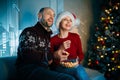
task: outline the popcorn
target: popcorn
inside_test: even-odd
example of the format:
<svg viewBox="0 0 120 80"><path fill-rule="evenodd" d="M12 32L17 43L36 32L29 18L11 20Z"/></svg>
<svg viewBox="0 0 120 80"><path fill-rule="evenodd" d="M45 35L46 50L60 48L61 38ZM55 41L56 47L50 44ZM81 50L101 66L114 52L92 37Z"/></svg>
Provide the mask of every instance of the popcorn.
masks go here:
<svg viewBox="0 0 120 80"><path fill-rule="evenodd" d="M78 61L74 62L66 62L62 61L61 63L60 61L60 65L67 68L72 68L77 66L78 64L79 66L79 62Z"/></svg>

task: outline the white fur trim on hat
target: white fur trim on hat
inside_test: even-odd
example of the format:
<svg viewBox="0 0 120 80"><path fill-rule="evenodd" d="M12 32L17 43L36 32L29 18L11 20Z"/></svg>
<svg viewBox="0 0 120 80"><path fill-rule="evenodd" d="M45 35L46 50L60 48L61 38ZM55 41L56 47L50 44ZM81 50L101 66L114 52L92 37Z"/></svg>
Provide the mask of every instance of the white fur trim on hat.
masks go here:
<svg viewBox="0 0 120 80"><path fill-rule="evenodd" d="M72 14L74 17L74 22L75 20L74 25L75 26L81 25L80 24L80 19L78 18L77 17L73 12Z"/></svg>
<svg viewBox="0 0 120 80"><path fill-rule="evenodd" d="M63 11L65 12L61 12L58 16L56 22L56 27L59 28L59 25L62 19L65 17L69 16L71 18L72 22L72 26L74 26L75 21L74 20L74 16L72 15L73 14L67 11Z"/></svg>
<svg viewBox="0 0 120 80"><path fill-rule="evenodd" d="M74 26L76 26L80 25L80 19L76 18L75 21Z"/></svg>

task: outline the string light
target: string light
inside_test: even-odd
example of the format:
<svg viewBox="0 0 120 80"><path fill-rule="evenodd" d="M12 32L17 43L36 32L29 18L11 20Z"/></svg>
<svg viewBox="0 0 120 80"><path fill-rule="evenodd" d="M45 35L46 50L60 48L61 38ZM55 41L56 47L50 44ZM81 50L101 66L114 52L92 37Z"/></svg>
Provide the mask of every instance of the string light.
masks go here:
<svg viewBox="0 0 120 80"><path fill-rule="evenodd" d="M107 53L104 54L107 55Z"/></svg>
<svg viewBox="0 0 120 80"><path fill-rule="evenodd" d="M103 41L103 38L100 38L101 41Z"/></svg>
<svg viewBox="0 0 120 80"><path fill-rule="evenodd" d="M114 21L110 20L110 24L113 24L113 22Z"/></svg>
<svg viewBox="0 0 120 80"><path fill-rule="evenodd" d="M104 58L104 55L99 56L102 58Z"/></svg>
<svg viewBox="0 0 120 80"><path fill-rule="evenodd" d="M98 49L101 47L97 46L97 50Z"/></svg>
<svg viewBox="0 0 120 80"><path fill-rule="evenodd" d="M111 71L111 69L108 69L108 71Z"/></svg>
<svg viewBox="0 0 120 80"><path fill-rule="evenodd" d="M108 26L106 26L105 29L108 30Z"/></svg>
<svg viewBox="0 0 120 80"><path fill-rule="evenodd" d="M119 36L120 34L118 33L117 32L116 36Z"/></svg>
<svg viewBox="0 0 120 80"><path fill-rule="evenodd" d="M117 66L120 70L120 65L118 66Z"/></svg>
<svg viewBox="0 0 120 80"><path fill-rule="evenodd" d="M115 51L112 51L112 53L115 53Z"/></svg>
<svg viewBox="0 0 120 80"><path fill-rule="evenodd" d="M91 60L92 59L87 60L90 62Z"/></svg>
<svg viewBox="0 0 120 80"><path fill-rule="evenodd" d="M114 52L118 53L120 51L117 50Z"/></svg>
<svg viewBox="0 0 120 80"><path fill-rule="evenodd" d="M112 47L113 48L115 48L114 44Z"/></svg>
<svg viewBox="0 0 120 80"><path fill-rule="evenodd" d="M110 11L106 9L105 12L108 14L110 14Z"/></svg>
<svg viewBox="0 0 120 80"><path fill-rule="evenodd" d="M110 19L110 17L109 15L107 19Z"/></svg>
<svg viewBox="0 0 120 80"><path fill-rule="evenodd" d="M118 10L118 6L116 6L115 9Z"/></svg>
<svg viewBox="0 0 120 80"><path fill-rule="evenodd" d="M111 12L112 10L110 7L109 11Z"/></svg>
<svg viewBox="0 0 120 80"><path fill-rule="evenodd" d="M103 17L101 17L102 22L104 20L106 19Z"/></svg>
<svg viewBox="0 0 120 80"><path fill-rule="evenodd" d="M115 70L114 66L112 69L113 70Z"/></svg>
<svg viewBox="0 0 120 80"><path fill-rule="evenodd" d="M108 37L104 37L105 41L107 38Z"/></svg>
<svg viewBox="0 0 120 80"><path fill-rule="evenodd" d="M114 19L113 15L111 18L112 19Z"/></svg>
<svg viewBox="0 0 120 80"><path fill-rule="evenodd" d="M88 65L91 65L91 63L88 63Z"/></svg>
<svg viewBox="0 0 120 80"><path fill-rule="evenodd" d="M103 70L107 69L105 70L109 73L107 75L110 77L112 77L111 72L111 71L116 73L112 73L113 74L117 73L115 71L119 69L120 69L120 60L119 62L120 54L119 41L120 37L119 39L120 33L119 24L120 18L118 14L119 14L120 9L119 10L120 4L120 3L118 4L112 4L112 1L110 7L111 8L108 8L104 9L104 10L101 15L100 20L100 25L96 25L98 26L94 29L96 30L95 37L93 40L93 42L96 41L94 42L98 41L97 42L96 44L92 43L92 44L96 45L92 48L94 48L93 53L94 53L91 57L91 58L88 63L88 65L92 66L94 68L98 68L98 70L101 66L101 69L104 65L105 68L101 70L105 71ZM93 60L95 61L91 61L91 59ZM103 62L106 61L106 63ZM118 9L119 11L117 11ZM92 54L92 51L91 52ZM96 67L97 66L99 67Z"/></svg>
<svg viewBox="0 0 120 80"><path fill-rule="evenodd" d="M116 58L112 58L110 59L114 61L115 59Z"/></svg>
<svg viewBox="0 0 120 80"><path fill-rule="evenodd" d="M110 64L107 64L107 66L110 66Z"/></svg>
<svg viewBox="0 0 120 80"><path fill-rule="evenodd" d="M103 47L104 48L106 48L105 44Z"/></svg>

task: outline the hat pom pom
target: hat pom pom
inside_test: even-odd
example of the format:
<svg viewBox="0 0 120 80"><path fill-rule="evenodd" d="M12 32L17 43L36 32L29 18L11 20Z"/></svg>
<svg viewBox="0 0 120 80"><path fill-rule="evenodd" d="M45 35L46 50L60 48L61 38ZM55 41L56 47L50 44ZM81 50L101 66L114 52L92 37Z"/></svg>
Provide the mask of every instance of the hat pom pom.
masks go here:
<svg viewBox="0 0 120 80"><path fill-rule="evenodd" d="M75 23L74 27L75 26L81 25L80 24L80 19L76 18Z"/></svg>

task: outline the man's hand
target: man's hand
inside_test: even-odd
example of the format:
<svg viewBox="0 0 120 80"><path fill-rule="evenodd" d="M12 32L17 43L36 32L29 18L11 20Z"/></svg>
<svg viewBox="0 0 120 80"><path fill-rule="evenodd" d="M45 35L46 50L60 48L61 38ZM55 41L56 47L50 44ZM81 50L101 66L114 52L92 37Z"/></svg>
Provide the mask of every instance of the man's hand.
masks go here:
<svg viewBox="0 0 120 80"><path fill-rule="evenodd" d="M71 41L69 40L67 40L63 42L59 48L54 54L54 58L57 59L59 59L61 61L67 60L69 55L70 54L66 51L64 50L70 48Z"/></svg>
<svg viewBox="0 0 120 80"><path fill-rule="evenodd" d="M63 50L62 53L62 55L60 57L60 61L64 61L68 59L69 53L68 52Z"/></svg>
<svg viewBox="0 0 120 80"><path fill-rule="evenodd" d="M55 59L59 59L61 61L67 60L69 55L70 54L66 51L62 50L59 50L54 53L54 57Z"/></svg>

